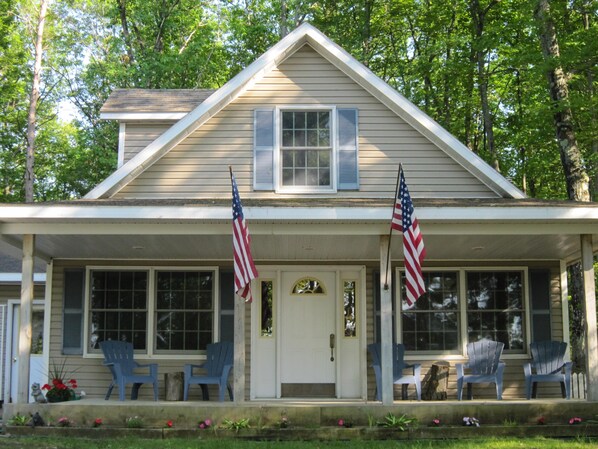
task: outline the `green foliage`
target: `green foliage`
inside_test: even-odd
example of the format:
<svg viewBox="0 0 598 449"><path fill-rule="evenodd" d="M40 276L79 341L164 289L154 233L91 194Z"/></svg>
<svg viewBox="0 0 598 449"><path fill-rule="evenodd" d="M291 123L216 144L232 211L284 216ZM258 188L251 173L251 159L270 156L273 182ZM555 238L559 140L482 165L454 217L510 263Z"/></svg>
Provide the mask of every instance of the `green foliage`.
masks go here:
<svg viewBox="0 0 598 449"><path fill-rule="evenodd" d="M404 414L398 417L390 412L382 419L384 420L378 421L378 425L382 427L393 428L397 429L401 431L406 431L410 427L414 427L417 423L417 419L414 417L409 417Z"/></svg>
<svg viewBox="0 0 598 449"><path fill-rule="evenodd" d="M101 106L114 88L219 88L302 22L311 22L487 161L497 158L502 172L531 197L565 199L565 182L553 124L553 106L549 100L544 63L533 15L533 5L524 0L509 0L496 3L480 0L479 5L486 14L476 16L475 1L423 2L416 0L361 1L337 0L256 0L248 1L168 0L157 2L138 0L57 0L51 3L46 28L42 96L38 111L35 199L40 201L79 198L115 170L118 136L117 124L99 120ZM37 2L6 0L0 3L0 196L2 202L22 201L26 141L25 134L31 72L33 26ZM578 142L586 168L598 192L598 52L596 0L551 3L561 50L560 61L568 76L570 100ZM486 85L497 155L490 154L483 125L479 85ZM78 116L65 122L56 112L67 103L75 108Z"/></svg>
<svg viewBox="0 0 598 449"><path fill-rule="evenodd" d="M240 431L238 430L250 428L249 418L243 418L238 420L234 420L224 419L222 423L222 428L229 430Z"/></svg>
<svg viewBox="0 0 598 449"><path fill-rule="evenodd" d="M9 424L15 426L24 426L28 424L30 420L31 419L27 416L22 415L18 412L9 420Z"/></svg>
<svg viewBox="0 0 598 449"><path fill-rule="evenodd" d="M143 428L145 424L142 418L138 416L130 416L132 417L128 417L125 421L125 426L128 428Z"/></svg>

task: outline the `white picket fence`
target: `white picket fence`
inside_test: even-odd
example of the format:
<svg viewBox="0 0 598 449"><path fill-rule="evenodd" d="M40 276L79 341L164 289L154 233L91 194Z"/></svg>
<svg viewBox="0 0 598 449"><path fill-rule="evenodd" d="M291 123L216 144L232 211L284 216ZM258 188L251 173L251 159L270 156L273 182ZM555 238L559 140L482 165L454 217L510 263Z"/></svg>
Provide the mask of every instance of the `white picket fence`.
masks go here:
<svg viewBox="0 0 598 449"><path fill-rule="evenodd" d="M571 394L572 398L582 399L586 399L586 378L584 373L573 373L571 380Z"/></svg>

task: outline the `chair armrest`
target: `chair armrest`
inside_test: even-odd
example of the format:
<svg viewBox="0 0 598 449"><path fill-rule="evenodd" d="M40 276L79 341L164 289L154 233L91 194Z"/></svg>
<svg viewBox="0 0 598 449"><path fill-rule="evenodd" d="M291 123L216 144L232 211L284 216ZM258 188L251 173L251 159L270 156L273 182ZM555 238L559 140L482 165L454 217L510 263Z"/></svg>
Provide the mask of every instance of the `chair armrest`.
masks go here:
<svg viewBox="0 0 598 449"><path fill-rule="evenodd" d="M497 369L496 377L499 379L502 379L504 371L504 370L506 366L505 362L501 361L500 360Z"/></svg>
<svg viewBox="0 0 598 449"><path fill-rule="evenodd" d="M464 377L464 372L465 368L469 368L469 363L467 362L465 363L458 363L455 365L458 379Z"/></svg>
<svg viewBox="0 0 598 449"><path fill-rule="evenodd" d="M532 363L530 362L528 362L523 365L524 373L524 375L526 378L531 376L532 374Z"/></svg>
<svg viewBox="0 0 598 449"><path fill-rule="evenodd" d="M572 370L573 362L566 362L563 366L566 375L571 376Z"/></svg>
<svg viewBox="0 0 598 449"><path fill-rule="evenodd" d="M205 367L205 363L201 364L185 364L184 369L185 378L187 378L193 376L193 373L194 369L201 369Z"/></svg>
<svg viewBox="0 0 598 449"><path fill-rule="evenodd" d="M158 372L158 364L156 363L142 364L136 363L136 367L139 368L149 368L150 374L153 378L157 378Z"/></svg>
<svg viewBox="0 0 598 449"><path fill-rule="evenodd" d="M224 365L223 368L221 378L224 382L225 381L228 379L231 369L232 371L233 365L231 364L226 364L228 365Z"/></svg>
<svg viewBox="0 0 598 449"><path fill-rule="evenodd" d="M413 375L420 375L417 373L421 373L421 364L417 363L413 363L415 364L406 364L404 367L404 369L412 369L413 373Z"/></svg>

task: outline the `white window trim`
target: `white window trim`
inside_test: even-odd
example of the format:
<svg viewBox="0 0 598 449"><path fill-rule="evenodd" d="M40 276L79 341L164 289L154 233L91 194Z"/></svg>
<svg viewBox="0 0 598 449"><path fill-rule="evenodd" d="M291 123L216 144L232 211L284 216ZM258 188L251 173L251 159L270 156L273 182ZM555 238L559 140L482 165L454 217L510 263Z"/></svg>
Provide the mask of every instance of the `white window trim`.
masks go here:
<svg viewBox="0 0 598 449"><path fill-rule="evenodd" d="M220 333L220 322L219 317L220 307L219 300L220 296L219 287L219 268L215 266L125 266L120 265L114 266L105 266L87 266L85 278L84 325L83 358L89 358L104 359L102 352L89 351L90 315L91 311L90 300L90 279L92 270L129 271L148 271L147 335L147 351L135 353L135 359L148 360L154 359L167 360L187 360L191 358L199 360L205 359L205 354L187 352L187 353L170 354L163 352L156 352L154 348L154 342L156 331L154 327L155 323L156 301L155 275L157 271L214 271L214 294L213 317L213 340L217 342L217 337Z"/></svg>
<svg viewBox="0 0 598 449"><path fill-rule="evenodd" d="M336 111L337 107L333 105L280 105L275 107L274 128L274 146L273 153L274 175L274 184L276 193L287 194L307 193L312 194L332 194L337 192L338 186L338 171L337 167L338 151L338 144ZM320 187L300 186L285 187L282 185L281 148L282 148L281 117L284 111L330 111L331 167L331 186L324 188Z"/></svg>
<svg viewBox="0 0 598 449"><path fill-rule="evenodd" d="M477 266L441 267L427 267L422 269L423 272L436 271L457 272L459 285L459 302L458 306L459 320L459 349L455 352L429 351L419 351L415 354L411 353L404 357L409 360L430 360L430 357L440 357L444 360L461 360L467 357L467 313L466 292L466 273L473 271L521 271L523 275L523 296L525 336L524 348L522 353L503 353L501 359L529 359L529 344L531 340L531 325L528 266L500 266L487 266L481 267ZM396 277L395 294L395 310L397 315L395 321L395 329L398 342L402 343L402 330L401 317L402 313L401 302L401 273L405 271L403 267L396 267L395 272Z"/></svg>

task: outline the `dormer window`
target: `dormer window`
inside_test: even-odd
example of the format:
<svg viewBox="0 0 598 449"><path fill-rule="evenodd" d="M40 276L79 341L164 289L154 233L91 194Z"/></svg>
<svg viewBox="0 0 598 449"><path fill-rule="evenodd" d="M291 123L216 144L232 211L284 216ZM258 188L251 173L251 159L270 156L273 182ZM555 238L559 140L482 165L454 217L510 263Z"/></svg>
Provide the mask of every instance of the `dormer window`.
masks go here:
<svg viewBox="0 0 598 449"><path fill-rule="evenodd" d="M281 148L281 188L323 188L330 189L332 185L332 151L330 111L282 111Z"/></svg>
<svg viewBox="0 0 598 449"><path fill-rule="evenodd" d="M339 190L357 190L359 186L358 155L358 110L348 108L337 108L333 106L289 106L272 109L255 109L254 114L254 189L275 191L282 193L334 193Z"/></svg>

